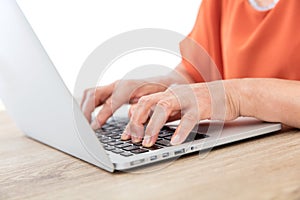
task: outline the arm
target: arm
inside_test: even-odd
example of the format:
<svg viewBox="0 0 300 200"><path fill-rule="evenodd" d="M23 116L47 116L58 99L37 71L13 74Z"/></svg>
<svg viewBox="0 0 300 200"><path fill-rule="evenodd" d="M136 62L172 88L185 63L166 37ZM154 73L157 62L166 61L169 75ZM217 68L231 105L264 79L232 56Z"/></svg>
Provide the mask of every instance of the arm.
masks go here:
<svg viewBox="0 0 300 200"><path fill-rule="evenodd" d="M143 141L143 146L152 146L156 141L159 131L168 119L176 116L181 119L180 123L172 137L171 143L174 145L182 143L196 124L201 120L206 119L233 120L240 116L248 116L253 117L270 122L280 122L289 126L300 128L300 81L295 81L275 79L260 79L254 78L252 79L235 79L205 83L201 83L186 85L179 85L168 88L166 91L150 95L144 96L139 100L128 125L122 135L122 139L126 140L131 138L135 142ZM146 129L143 127L148 121ZM222 88L226 90L222 94ZM217 112L214 112L212 108Z"/></svg>
<svg viewBox="0 0 300 200"><path fill-rule="evenodd" d="M250 79L245 79L235 80L232 82L235 89L233 91L238 91L237 93L232 95L239 101L238 105L240 114L242 116L248 116L257 118L265 121L272 122L280 122L286 125L294 127L300 128L300 81L296 81L277 79L258 79L252 78Z"/></svg>

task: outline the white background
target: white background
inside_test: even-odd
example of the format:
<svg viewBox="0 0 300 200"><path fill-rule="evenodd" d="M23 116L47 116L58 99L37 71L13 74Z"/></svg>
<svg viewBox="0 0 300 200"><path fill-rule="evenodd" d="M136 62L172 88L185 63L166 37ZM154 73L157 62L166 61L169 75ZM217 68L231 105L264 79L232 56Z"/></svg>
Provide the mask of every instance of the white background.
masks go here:
<svg viewBox="0 0 300 200"><path fill-rule="evenodd" d="M56 67L69 89L73 92L73 87L79 70L85 60L88 56L95 48L108 39L123 32L141 28L159 28L171 30L186 35L191 31L201 2L201 0L189 0L185 1L181 0L110 0L105 1L101 0L17 0L20 6ZM120 78L127 72L140 65L158 64L174 68L181 58L163 52L149 51L129 55L117 61L101 82L101 84L106 84ZM3 108L0 101L0 110Z"/></svg>

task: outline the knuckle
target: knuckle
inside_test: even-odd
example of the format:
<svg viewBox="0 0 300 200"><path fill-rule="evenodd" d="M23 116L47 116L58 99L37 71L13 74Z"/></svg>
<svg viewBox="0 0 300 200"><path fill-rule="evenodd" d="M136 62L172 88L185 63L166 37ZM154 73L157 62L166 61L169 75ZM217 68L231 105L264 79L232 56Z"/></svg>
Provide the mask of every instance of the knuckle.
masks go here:
<svg viewBox="0 0 300 200"><path fill-rule="evenodd" d="M168 110L172 108L172 106L171 101L165 100L161 100L157 103L157 107L158 106Z"/></svg>
<svg viewBox="0 0 300 200"><path fill-rule="evenodd" d="M105 102L105 106L112 106L112 99L107 99Z"/></svg>
<svg viewBox="0 0 300 200"><path fill-rule="evenodd" d="M150 103L151 99L151 98L147 96L145 96L141 97L138 101L138 104L143 105Z"/></svg>
<svg viewBox="0 0 300 200"><path fill-rule="evenodd" d="M110 99L108 99L103 105L103 106L102 110L106 110L104 111L109 113L114 112L115 108L116 110L116 105L114 105L112 100Z"/></svg>
<svg viewBox="0 0 300 200"><path fill-rule="evenodd" d="M176 93L182 92L187 90L186 85L181 85L173 84L175 85L171 85L166 91L173 94Z"/></svg>
<svg viewBox="0 0 300 200"><path fill-rule="evenodd" d="M178 86L174 86L172 87L176 87L174 90L173 88L169 88L163 93L163 97L168 98L173 98L177 99L178 97L178 93L180 92L183 92L179 90L179 92L178 92L178 90L176 89Z"/></svg>

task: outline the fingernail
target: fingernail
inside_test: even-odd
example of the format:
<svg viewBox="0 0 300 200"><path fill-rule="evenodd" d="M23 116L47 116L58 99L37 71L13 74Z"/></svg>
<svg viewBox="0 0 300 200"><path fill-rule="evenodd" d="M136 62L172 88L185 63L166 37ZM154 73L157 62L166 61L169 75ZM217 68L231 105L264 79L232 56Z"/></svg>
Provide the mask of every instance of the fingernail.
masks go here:
<svg viewBox="0 0 300 200"><path fill-rule="evenodd" d="M130 138L130 136L126 135L122 135L121 138L121 140L129 140Z"/></svg>
<svg viewBox="0 0 300 200"><path fill-rule="evenodd" d="M142 145L145 146L150 146L151 144L151 137L147 136L145 136L143 140L143 141Z"/></svg>
<svg viewBox="0 0 300 200"><path fill-rule="evenodd" d="M95 120L94 120L91 125L92 129L94 129L95 130L100 128L100 124Z"/></svg>
<svg viewBox="0 0 300 200"><path fill-rule="evenodd" d="M126 140L130 139L130 135L126 132L123 132L121 136L121 140Z"/></svg>
<svg viewBox="0 0 300 200"><path fill-rule="evenodd" d="M133 133L131 137L133 143L137 143L141 141L141 138L133 136Z"/></svg>
<svg viewBox="0 0 300 200"><path fill-rule="evenodd" d="M174 136L171 140L171 144L173 145L177 145L181 143L180 141L180 137L178 134Z"/></svg>

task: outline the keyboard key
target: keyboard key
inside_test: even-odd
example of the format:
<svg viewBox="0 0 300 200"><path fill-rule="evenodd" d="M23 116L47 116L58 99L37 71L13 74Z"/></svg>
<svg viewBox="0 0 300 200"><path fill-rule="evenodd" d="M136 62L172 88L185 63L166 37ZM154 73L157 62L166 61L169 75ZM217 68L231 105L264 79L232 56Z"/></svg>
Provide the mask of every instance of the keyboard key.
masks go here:
<svg viewBox="0 0 300 200"><path fill-rule="evenodd" d="M120 139L121 137L121 135L116 135L111 137L113 139Z"/></svg>
<svg viewBox="0 0 300 200"><path fill-rule="evenodd" d="M132 145L138 148L141 148L142 147L142 143L135 143Z"/></svg>
<svg viewBox="0 0 300 200"><path fill-rule="evenodd" d="M124 151L120 149L117 149L116 147L116 149L111 152L113 152L117 154L123 153Z"/></svg>
<svg viewBox="0 0 300 200"><path fill-rule="evenodd" d="M120 145L125 143L121 141L120 141L116 141L114 146Z"/></svg>
<svg viewBox="0 0 300 200"><path fill-rule="evenodd" d="M96 136L99 138L108 138L106 135L102 134L96 133Z"/></svg>
<svg viewBox="0 0 300 200"><path fill-rule="evenodd" d="M111 139L104 138L99 140L101 141L99 142L101 142L105 144L105 143L109 143L110 141L109 140Z"/></svg>
<svg viewBox="0 0 300 200"><path fill-rule="evenodd" d="M126 151L130 151L140 149L139 147L135 146L131 146L127 147L121 148Z"/></svg>
<svg viewBox="0 0 300 200"><path fill-rule="evenodd" d="M119 121L116 123L120 126L126 126L128 123L128 121Z"/></svg>
<svg viewBox="0 0 300 200"><path fill-rule="evenodd" d="M135 150L131 150L131 153L138 154L142 153L149 152L149 150L141 148Z"/></svg>
<svg viewBox="0 0 300 200"><path fill-rule="evenodd" d="M160 138L164 138L170 136L174 135L173 134L173 132L171 133L161 133L157 136Z"/></svg>
<svg viewBox="0 0 300 200"><path fill-rule="evenodd" d="M124 132L124 131L126 127L124 126L125 127L120 127L119 130L119 132L122 132L120 133Z"/></svg>
<svg viewBox="0 0 300 200"><path fill-rule="evenodd" d="M106 128L109 127L109 124L107 123L103 125L102 128Z"/></svg>
<svg viewBox="0 0 300 200"><path fill-rule="evenodd" d="M103 131L103 129L99 129L95 130L95 133L102 133Z"/></svg>
<svg viewBox="0 0 300 200"><path fill-rule="evenodd" d="M110 139L106 142L109 143L117 141L114 139Z"/></svg>
<svg viewBox="0 0 300 200"><path fill-rule="evenodd" d="M111 131L115 129L115 127L109 126L110 127L102 128L107 131Z"/></svg>
<svg viewBox="0 0 300 200"><path fill-rule="evenodd" d="M185 142L191 142L191 141L204 139L210 136L207 135L193 132L192 131L186 139Z"/></svg>
<svg viewBox="0 0 300 200"><path fill-rule="evenodd" d="M134 155L133 154L128 152L124 152L119 155L121 155L126 157Z"/></svg>
<svg viewBox="0 0 300 200"><path fill-rule="evenodd" d="M157 141L156 144L157 144L168 147L169 146L171 146L170 142L167 140L159 140L161 141Z"/></svg>
<svg viewBox="0 0 300 200"><path fill-rule="evenodd" d="M120 133L119 128L115 127L115 130L111 131L113 134L120 135Z"/></svg>
<svg viewBox="0 0 300 200"><path fill-rule="evenodd" d="M100 131L96 131L96 133L102 135L106 135L110 133L109 131L101 130Z"/></svg>
<svg viewBox="0 0 300 200"><path fill-rule="evenodd" d="M116 142L115 142L106 143L110 146L115 146L116 144Z"/></svg>
<svg viewBox="0 0 300 200"><path fill-rule="evenodd" d="M104 135L96 134L96 137L100 139L102 139L106 138Z"/></svg>
<svg viewBox="0 0 300 200"><path fill-rule="evenodd" d="M124 143L125 144L116 145L117 148L123 148L131 146L130 144Z"/></svg>
<svg viewBox="0 0 300 200"><path fill-rule="evenodd" d="M175 129L173 128L167 127L169 126L165 126L160 130L171 133L175 132Z"/></svg>
<svg viewBox="0 0 300 200"><path fill-rule="evenodd" d="M161 147L157 145L154 145L150 147L142 147L152 151L155 150L162 148L163 147Z"/></svg>
<svg viewBox="0 0 300 200"><path fill-rule="evenodd" d="M109 146L115 146L115 142L110 142L106 144Z"/></svg>
<svg viewBox="0 0 300 200"><path fill-rule="evenodd" d="M142 142L134 143L130 140L129 140L127 141L126 142L126 143L131 144L137 146L142 146Z"/></svg>
<svg viewBox="0 0 300 200"><path fill-rule="evenodd" d="M105 134L105 136L110 137L114 136L114 134L110 132L110 133Z"/></svg>
<svg viewBox="0 0 300 200"><path fill-rule="evenodd" d="M147 148L142 146L142 142L134 143L130 140L126 141L121 141L121 135L126 126L128 122L110 121L110 122L102 126L102 128L95 131L95 133L99 140L103 143L104 147L107 151L111 151L117 154L124 156L131 156L134 154L138 154L156 150L165 147L171 146L170 141L175 129L167 126L164 126L161 131L155 144L151 147ZM202 134L190 134L190 138L196 139L202 139L209 136Z"/></svg>
<svg viewBox="0 0 300 200"><path fill-rule="evenodd" d="M106 150L111 151L115 149L115 147L111 146L107 146L103 148Z"/></svg>
<svg viewBox="0 0 300 200"><path fill-rule="evenodd" d="M164 139L170 141L172 137L173 136L166 136L168 137L164 137Z"/></svg>

